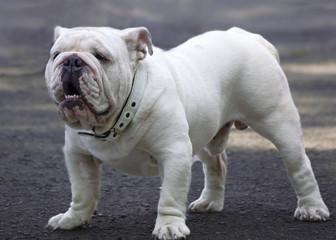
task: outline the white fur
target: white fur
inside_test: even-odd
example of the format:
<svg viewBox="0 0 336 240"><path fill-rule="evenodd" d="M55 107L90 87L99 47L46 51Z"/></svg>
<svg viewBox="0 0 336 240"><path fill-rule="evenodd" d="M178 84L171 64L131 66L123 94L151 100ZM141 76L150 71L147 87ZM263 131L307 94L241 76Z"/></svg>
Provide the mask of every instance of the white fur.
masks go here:
<svg viewBox="0 0 336 240"><path fill-rule="evenodd" d="M117 72L115 65L110 72L104 68L109 81L102 90L108 95L113 91L106 86L115 85L129 93L131 84L129 78L124 85L114 78L115 73L121 76L133 76L138 64L142 64L148 72L148 85L136 116L123 135L115 142L105 142L89 137L78 136L77 130L66 126L64 154L71 181L73 198L70 209L63 215L57 215L49 220L49 225L55 228L70 229L88 222L96 208L99 196L100 163L107 163L124 172L136 175L150 175L159 173L163 181L158 210L158 215L153 235L160 239L185 238L190 232L185 223L185 207L190 180L192 157L197 154L204 164L205 186L199 199L189 205L191 211L221 211L224 204L224 191L227 160L225 148L232 121L237 120L247 124L274 143L281 153L290 179L298 198L298 207L294 216L301 220L325 220L330 215L320 195L319 189L304 149L299 116L292 100L286 78L280 66L276 49L259 35L249 33L241 29L233 28L227 31L212 31L196 37L169 51L163 51L153 46L154 55L146 57L145 46L152 46L148 39L145 43L135 44L140 50L129 47L129 39L140 34L129 34L137 29L128 30L128 39L122 31L107 28L99 29L91 28L87 30L108 46L113 46L112 54L136 56L132 51L140 51L141 59L125 58L121 59L115 55L114 62L123 72ZM117 114L125 101L127 94L114 93L116 110L101 128L101 132L111 127L117 118ZM46 72L47 85L51 85L53 77L53 62L49 61ZM78 39L78 44L67 51L85 52L91 50ZM60 40L54 44L66 49L69 44L64 40ZM145 29L141 27L142 39L151 36L144 33ZM63 34L58 27L56 39ZM98 69L102 69L96 61L92 61ZM124 67L126 62L130 67Z"/></svg>

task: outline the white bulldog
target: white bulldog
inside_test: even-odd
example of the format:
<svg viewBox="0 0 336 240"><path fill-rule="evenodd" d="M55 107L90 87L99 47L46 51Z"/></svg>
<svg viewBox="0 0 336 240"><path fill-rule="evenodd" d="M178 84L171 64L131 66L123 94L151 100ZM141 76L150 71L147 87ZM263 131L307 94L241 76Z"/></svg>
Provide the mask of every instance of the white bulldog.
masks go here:
<svg viewBox="0 0 336 240"><path fill-rule="evenodd" d="M71 29L56 27L54 41L45 75L51 97L58 107L60 116L66 122L64 154L72 186L72 201L67 212L50 218L48 225L55 229L72 229L87 223L96 209L99 198L101 164L106 163L124 172L135 175L146 175L161 174L162 186L153 236L158 239L183 239L191 233L185 223L185 207L191 175L192 156L196 155L202 160L205 177L205 186L199 199L190 204L189 210L201 212L221 211L224 204L224 194L227 160L225 148L233 122L239 130L250 126L261 135L272 141L281 153L290 179L298 198L298 205L294 217L304 221L320 221L329 218L329 212L321 197L310 163L304 148L299 116L292 99L286 78L280 66L276 48L259 35L250 33L238 28L232 28L227 31L212 31L193 38L176 48L166 51L153 47L150 33L144 27L121 30L109 28L80 27Z"/></svg>

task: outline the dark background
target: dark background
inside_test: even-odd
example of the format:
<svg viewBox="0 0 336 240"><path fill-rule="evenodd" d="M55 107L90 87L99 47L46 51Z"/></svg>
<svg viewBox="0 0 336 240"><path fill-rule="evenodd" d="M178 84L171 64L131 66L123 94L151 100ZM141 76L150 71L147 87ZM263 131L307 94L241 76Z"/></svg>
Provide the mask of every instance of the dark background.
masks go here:
<svg viewBox="0 0 336 240"><path fill-rule="evenodd" d="M290 51L298 51L303 55L309 53L322 60L335 57L330 50L335 50L336 22L335 14L336 6L334 0L277 0L273 1L263 0L256 0L252 1L246 0L212 0L208 1L200 0L136 0L132 1L116 0L111 1L105 0L90 1L82 0L0 0L0 25L1 33L0 44L1 48L0 59L1 66L42 69L46 60L54 26L59 25L68 27L79 26L110 26L116 28L124 28L132 26L145 26L151 31L154 44L164 48L169 48L181 43L192 36L214 29L227 29L233 26L238 26L264 35L281 49L286 48L281 54L285 58L291 57Z"/></svg>
<svg viewBox="0 0 336 240"><path fill-rule="evenodd" d="M44 227L51 216L66 211L71 200L70 186L62 155L64 128L58 117L56 108L51 104L44 82L44 69L52 42L54 26L59 25L68 27L79 26L110 26L116 28L145 26L151 31L154 45L167 49L177 45L191 37L209 30L220 29L225 30L235 25L261 34L278 47L283 67L288 77L294 100L302 118L305 142L322 195L332 214L329 221L321 223L303 223L292 219L296 205L296 198L288 180L279 154L269 142L259 137L250 129L243 132L232 131L228 149L229 163L225 204L223 212L211 214L187 213L187 224L191 230L190 239L336 239L336 226L334 218L336 199L336 165L335 160L336 148L336 4L334 0L234 0L180 0L91 1L85 0L0 0L0 239L149 239L155 222L160 183L158 177L131 177L105 166L102 182L102 196L98 213L83 230L53 232ZM193 168L193 177L188 202L196 200L202 190L203 180L201 164L196 163Z"/></svg>

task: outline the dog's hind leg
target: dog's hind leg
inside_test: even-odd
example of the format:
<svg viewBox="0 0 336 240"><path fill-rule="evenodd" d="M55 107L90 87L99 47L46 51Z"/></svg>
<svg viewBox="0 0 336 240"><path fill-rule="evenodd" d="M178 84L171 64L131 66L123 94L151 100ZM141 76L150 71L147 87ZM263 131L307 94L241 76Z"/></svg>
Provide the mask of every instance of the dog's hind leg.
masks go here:
<svg viewBox="0 0 336 240"><path fill-rule="evenodd" d="M222 127L213 140L208 144L206 148L202 150L197 154L203 164L204 180L204 188L199 199L191 203L189 207L189 210L197 212L210 212L221 211L224 205L225 183L226 175L227 161L227 157L225 152L225 148L228 138L230 129L233 123L231 122Z"/></svg>
<svg viewBox="0 0 336 240"><path fill-rule="evenodd" d="M279 104L279 106L274 108L273 111L264 116L259 119L249 121L249 125L260 134L270 140L275 145L282 155L289 178L295 190L298 200L298 205L294 215L295 218L304 221L317 221L326 220L329 216L329 212L321 197L318 185L313 172L310 161L305 152L299 115L293 103L286 101L288 102L284 105Z"/></svg>

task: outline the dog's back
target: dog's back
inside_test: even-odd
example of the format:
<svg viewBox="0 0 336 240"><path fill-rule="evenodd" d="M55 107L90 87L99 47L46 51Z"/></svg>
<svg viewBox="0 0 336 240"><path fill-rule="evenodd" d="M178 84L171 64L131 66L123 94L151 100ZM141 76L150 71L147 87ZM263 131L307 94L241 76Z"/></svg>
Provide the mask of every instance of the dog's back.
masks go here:
<svg viewBox="0 0 336 240"><path fill-rule="evenodd" d="M228 30L230 32L235 32L239 34L246 35L244 36L249 36L253 38L262 45L269 50L269 51L275 58L278 62L279 64L280 62L280 58L277 49L268 41L260 35L258 34L252 33L237 27L233 27Z"/></svg>

